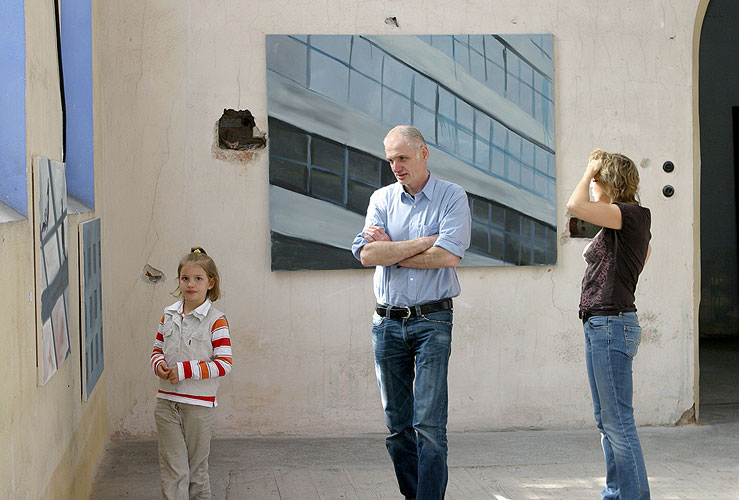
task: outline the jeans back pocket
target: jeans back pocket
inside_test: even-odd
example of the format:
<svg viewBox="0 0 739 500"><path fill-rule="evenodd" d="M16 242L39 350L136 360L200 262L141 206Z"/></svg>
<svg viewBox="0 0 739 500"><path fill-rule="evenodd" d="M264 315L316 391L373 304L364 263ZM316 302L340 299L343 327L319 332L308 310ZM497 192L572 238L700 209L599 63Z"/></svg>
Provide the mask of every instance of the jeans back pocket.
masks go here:
<svg viewBox="0 0 739 500"><path fill-rule="evenodd" d="M626 347L626 352L630 357L634 358L637 354L641 339L641 326L624 325L624 332Z"/></svg>

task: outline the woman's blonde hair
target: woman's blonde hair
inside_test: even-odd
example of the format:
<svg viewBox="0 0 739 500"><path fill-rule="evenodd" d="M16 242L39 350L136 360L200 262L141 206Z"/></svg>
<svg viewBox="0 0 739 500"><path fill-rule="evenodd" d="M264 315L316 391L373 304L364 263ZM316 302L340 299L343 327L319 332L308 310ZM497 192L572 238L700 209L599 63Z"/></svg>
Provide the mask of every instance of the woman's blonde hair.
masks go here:
<svg viewBox="0 0 739 500"><path fill-rule="evenodd" d="M207 293L207 298L214 302L221 297L220 286L220 277L215 263L202 247L192 247L191 252L185 255L180 261L177 272L179 286L180 272L183 267L187 265L197 265L203 268L209 278L214 280L214 285ZM181 291L178 286L174 292L173 290L173 295L178 298L182 296Z"/></svg>
<svg viewBox="0 0 739 500"><path fill-rule="evenodd" d="M629 203L639 205L640 203L638 195L639 175L638 171L634 162L623 154L617 153L609 153L599 149L595 149L590 156L591 161L601 159L601 167L598 173L598 181L609 196L613 201Z"/></svg>

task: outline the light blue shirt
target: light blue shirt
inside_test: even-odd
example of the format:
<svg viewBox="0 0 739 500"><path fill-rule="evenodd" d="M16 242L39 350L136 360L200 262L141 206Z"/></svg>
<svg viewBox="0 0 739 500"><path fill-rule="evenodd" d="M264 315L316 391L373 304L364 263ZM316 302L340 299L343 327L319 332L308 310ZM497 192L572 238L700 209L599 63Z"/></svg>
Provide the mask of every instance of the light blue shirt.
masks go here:
<svg viewBox="0 0 739 500"><path fill-rule="evenodd" d="M430 176L422 191L414 196L409 195L399 183L386 186L374 192L370 199L364 227L380 226L393 241L402 241L440 234L434 245L440 247L461 258L470 244L471 230L471 221L467 195L461 186ZM393 265L375 267L374 286L377 302L393 306L411 306L458 296L461 291L455 268L423 269L413 269ZM355 257L359 260L361 248L369 242L359 233L353 241L352 250Z"/></svg>

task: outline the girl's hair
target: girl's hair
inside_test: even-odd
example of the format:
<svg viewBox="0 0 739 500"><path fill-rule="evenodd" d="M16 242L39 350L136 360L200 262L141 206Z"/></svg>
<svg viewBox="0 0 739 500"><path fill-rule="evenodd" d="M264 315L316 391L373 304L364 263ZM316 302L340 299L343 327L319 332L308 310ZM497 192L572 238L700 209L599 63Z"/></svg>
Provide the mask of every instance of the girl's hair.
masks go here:
<svg viewBox="0 0 739 500"><path fill-rule="evenodd" d="M639 174L634 162L623 154L617 153L608 153L600 149L596 149L590 154L590 159L599 160L600 158L602 166L598 173L598 181L613 201L629 203L638 205L640 204L638 194Z"/></svg>
<svg viewBox="0 0 739 500"><path fill-rule="evenodd" d="M220 286L220 277L215 263L202 247L192 247L191 252L185 255L180 261L177 272L178 280L178 288L172 293L176 297L181 297L182 294L179 288L179 280L181 269L187 265L198 265L205 271L208 277L214 281L214 287L207 291L207 298L214 302L221 297Z"/></svg>

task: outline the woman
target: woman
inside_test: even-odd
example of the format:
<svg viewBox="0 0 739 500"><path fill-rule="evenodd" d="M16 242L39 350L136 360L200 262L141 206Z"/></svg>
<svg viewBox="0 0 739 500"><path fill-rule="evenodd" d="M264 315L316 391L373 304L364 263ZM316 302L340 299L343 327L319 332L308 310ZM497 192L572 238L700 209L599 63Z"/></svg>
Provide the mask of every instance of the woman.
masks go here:
<svg viewBox="0 0 739 500"><path fill-rule="evenodd" d="M632 363L642 337L634 303L634 294L638 278L649 255L651 215L649 209L640 206L637 195L639 175L634 162L623 155L594 150L584 174L572 193L566 207L572 216L603 227L583 252L587 265L582 284L580 309L586 340L586 362L597 426L599 430L606 463L606 486L601 495L604 500L645 500L650 498L649 488L643 456L634 421L632 401L633 392ZM593 202L589 197L592 186Z"/></svg>

